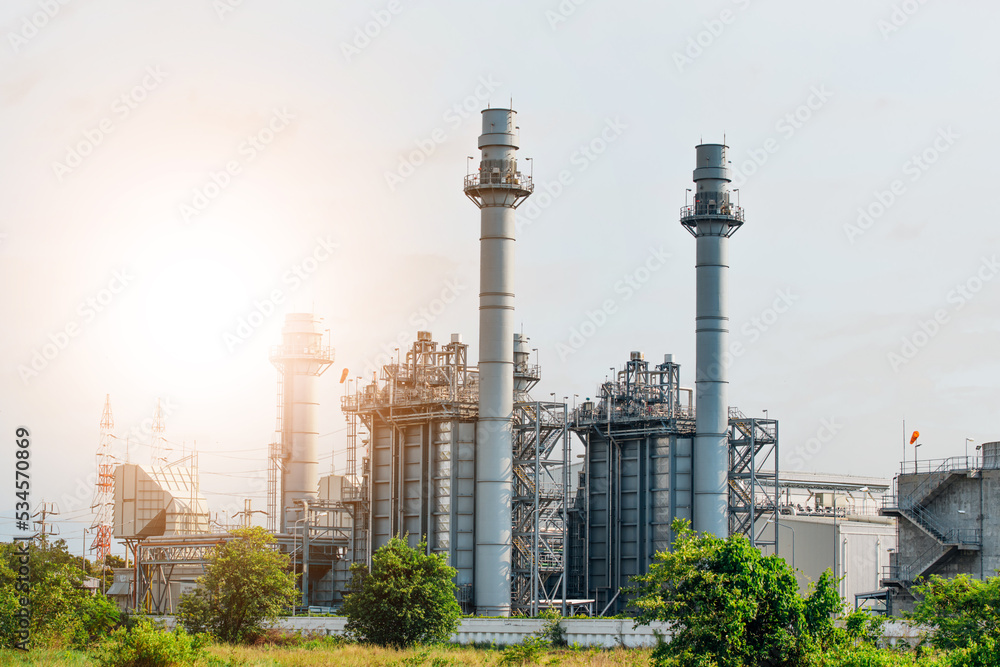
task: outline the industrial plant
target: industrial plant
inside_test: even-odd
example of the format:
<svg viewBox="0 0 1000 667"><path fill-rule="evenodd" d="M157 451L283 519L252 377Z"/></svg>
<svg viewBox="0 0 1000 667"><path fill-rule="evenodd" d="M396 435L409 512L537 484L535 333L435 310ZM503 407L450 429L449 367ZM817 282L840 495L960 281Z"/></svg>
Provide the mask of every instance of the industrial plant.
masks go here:
<svg viewBox="0 0 1000 667"><path fill-rule="evenodd" d="M332 343L315 313L288 313L280 341L269 354L278 376L276 437L269 447L266 525L301 576L301 606L333 610L344 600L351 563L369 563L373 553L396 535L448 558L465 612L491 616L534 615L545 609L598 616L628 611L630 578L646 572L658 552L670 550L673 519L687 519L696 530L723 537L741 533L765 553L779 553L798 570L803 589L830 566L841 581L841 593L853 604L903 605L915 577L934 571L990 571L998 567L995 544L987 559L983 508L995 501L998 450L995 442L978 459L904 471L893 494L890 480L804 473L779 471L779 420L747 415L729 403L728 346L729 245L746 221L743 209L731 200L732 173L726 144L696 146L693 201L681 208L678 223L694 237L696 360L687 375L669 350L632 351L626 359L608 359L613 375L595 379L593 398L571 404L532 396L542 376L527 335L515 331L515 236L517 208L533 194L532 178L518 168L519 129L514 109L489 108L483 111L479 167L464 178L463 192L480 212L480 269L478 361L472 362L463 334L415 331L410 347L344 393L340 408L348 424L345 474L320 476L319 416L334 407L319 404L319 388L335 358ZM167 614L203 572L207 550L234 537L213 524L199 486L196 454L150 465L115 464L106 443L114 421L106 402L99 456L98 549L109 547L111 538L126 542L131 567L117 572L113 591L124 607Z"/></svg>

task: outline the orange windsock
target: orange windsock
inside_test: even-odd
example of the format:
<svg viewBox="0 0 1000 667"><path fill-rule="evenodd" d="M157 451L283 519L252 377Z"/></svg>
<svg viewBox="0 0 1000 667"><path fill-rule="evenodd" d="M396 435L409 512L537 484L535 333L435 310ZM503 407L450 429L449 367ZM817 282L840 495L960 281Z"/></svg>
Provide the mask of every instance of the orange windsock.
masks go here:
<svg viewBox="0 0 1000 667"><path fill-rule="evenodd" d="M917 440L918 439L920 434L919 431L914 431L912 435L910 440L910 444L914 444Z"/></svg>
<svg viewBox="0 0 1000 667"><path fill-rule="evenodd" d="M340 379L340 383L344 383L347 377L349 372L349 368L344 368Z"/></svg>

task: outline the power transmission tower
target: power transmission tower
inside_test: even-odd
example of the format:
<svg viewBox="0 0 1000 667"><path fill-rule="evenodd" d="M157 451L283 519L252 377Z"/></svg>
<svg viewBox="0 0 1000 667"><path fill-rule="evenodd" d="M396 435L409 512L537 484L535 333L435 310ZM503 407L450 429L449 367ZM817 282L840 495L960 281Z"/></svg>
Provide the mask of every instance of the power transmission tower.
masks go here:
<svg viewBox="0 0 1000 667"><path fill-rule="evenodd" d="M40 506L33 515L35 517L41 517L41 519L33 522L41 527L37 535L44 541L50 535L58 535L58 526L53 526L51 522L46 520L49 515L58 515L59 511L55 503L47 503L43 501ZM50 532L50 527L56 528L55 532Z"/></svg>
<svg viewBox="0 0 1000 667"><path fill-rule="evenodd" d="M107 394L100 425L101 435L97 453L98 478L92 508L95 518L91 528L95 530L95 536L90 549L96 552L95 556L96 562L103 565L111 547L113 504L113 463L112 446L114 423L109 396Z"/></svg>

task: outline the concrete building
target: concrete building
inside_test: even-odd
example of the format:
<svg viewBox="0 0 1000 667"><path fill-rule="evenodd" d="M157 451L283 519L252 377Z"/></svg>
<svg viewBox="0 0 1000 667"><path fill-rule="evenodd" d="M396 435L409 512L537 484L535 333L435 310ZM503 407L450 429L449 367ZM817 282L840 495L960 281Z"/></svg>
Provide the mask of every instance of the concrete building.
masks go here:
<svg viewBox="0 0 1000 667"><path fill-rule="evenodd" d="M883 582L889 592L890 612L895 615L911 610L915 601L914 585L934 574L946 577L966 574L979 579L995 576L1000 568L1000 517L989 508L1000 506L1000 441L980 445L981 455L906 462L896 479L894 493L886 498L881 514L897 518L899 546L884 573Z"/></svg>

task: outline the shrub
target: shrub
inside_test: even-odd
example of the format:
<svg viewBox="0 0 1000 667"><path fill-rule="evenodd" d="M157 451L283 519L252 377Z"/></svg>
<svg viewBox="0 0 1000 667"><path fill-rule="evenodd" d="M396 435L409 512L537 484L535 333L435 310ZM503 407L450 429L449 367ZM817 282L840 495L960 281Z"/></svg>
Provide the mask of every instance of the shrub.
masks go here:
<svg viewBox="0 0 1000 667"><path fill-rule="evenodd" d="M455 595L455 586L452 580L456 573L455 569L447 565L445 555L426 554L426 542L421 542L417 549L411 549L403 539L394 538L373 554L371 572L362 564L351 565L352 581L343 609L348 617L347 630L353 638L382 646L405 647L418 643L446 641L457 626L462 612Z"/></svg>
<svg viewBox="0 0 1000 667"><path fill-rule="evenodd" d="M187 630L195 633L206 632L226 642L249 642L262 632L265 624L274 620L297 598L294 575L289 570L289 556L273 549L274 538L259 526L234 531L235 539L216 546L207 555L208 563L196 589L182 597L178 605L177 617Z"/></svg>
<svg viewBox="0 0 1000 667"><path fill-rule="evenodd" d="M772 665L802 665L816 648L834 644L837 637L832 616L844 605L834 589L834 579L825 572L805 599L800 595L794 573L784 560L775 555L763 556L744 536L734 535L724 540L708 534L696 534L685 521L676 520L673 525L676 537L672 552L659 552L647 575L636 577L637 585L632 592L638 594L635 604L639 608L638 625L658 620L673 624L671 642L659 644L652 654L653 664L714 665L721 667L752 667Z"/></svg>
<svg viewBox="0 0 1000 667"><path fill-rule="evenodd" d="M199 659L207 658L207 654L202 647L202 641L180 629L170 632L158 628L149 619L140 619L131 630L122 627L115 630L103 641L99 644L94 652L94 658L100 667L171 667L175 665L189 665Z"/></svg>

